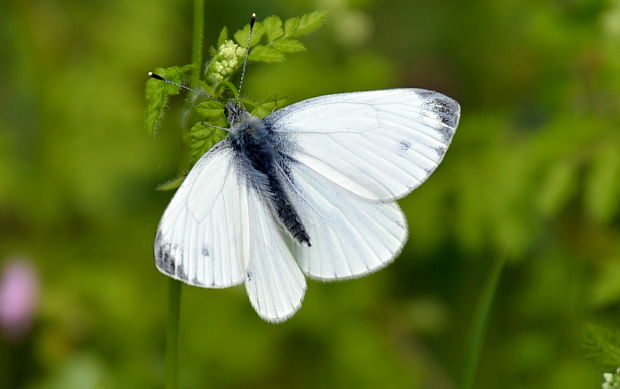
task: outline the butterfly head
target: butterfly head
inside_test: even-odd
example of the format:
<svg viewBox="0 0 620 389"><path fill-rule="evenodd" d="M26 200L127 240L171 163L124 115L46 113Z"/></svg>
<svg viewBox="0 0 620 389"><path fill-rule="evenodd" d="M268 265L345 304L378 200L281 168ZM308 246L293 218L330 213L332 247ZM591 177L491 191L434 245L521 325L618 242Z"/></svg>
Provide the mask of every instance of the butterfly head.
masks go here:
<svg viewBox="0 0 620 389"><path fill-rule="evenodd" d="M225 106L225 112L230 128L232 128L251 117L251 116L239 102L235 100L229 100Z"/></svg>

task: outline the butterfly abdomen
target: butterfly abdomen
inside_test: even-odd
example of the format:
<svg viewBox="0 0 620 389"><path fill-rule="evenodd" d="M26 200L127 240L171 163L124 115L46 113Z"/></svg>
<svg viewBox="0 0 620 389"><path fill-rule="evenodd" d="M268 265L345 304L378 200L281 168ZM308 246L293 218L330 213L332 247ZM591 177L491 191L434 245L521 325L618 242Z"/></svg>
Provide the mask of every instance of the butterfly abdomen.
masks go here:
<svg viewBox="0 0 620 389"><path fill-rule="evenodd" d="M236 153L239 168L247 179L251 186L270 206L274 214L283 226L298 243L310 246L310 238L304 226L284 189L280 174L277 169L277 146L260 119L252 117L251 119L240 124L231 132L230 137L231 144Z"/></svg>

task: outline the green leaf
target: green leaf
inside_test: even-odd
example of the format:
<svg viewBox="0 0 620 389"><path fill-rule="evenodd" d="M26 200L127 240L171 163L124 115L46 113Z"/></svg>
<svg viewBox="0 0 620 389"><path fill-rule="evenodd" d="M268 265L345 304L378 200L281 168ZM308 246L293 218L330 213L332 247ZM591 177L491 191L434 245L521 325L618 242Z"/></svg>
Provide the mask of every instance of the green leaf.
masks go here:
<svg viewBox="0 0 620 389"><path fill-rule="evenodd" d="M289 38L308 34L319 28L324 21L327 13L326 11L315 11L310 13L305 14L300 17L296 17L286 20L285 25L285 36Z"/></svg>
<svg viewBox="0 0 620 389"><path fill-rule="evenodd" d="M235 41L242 47L247 48L247 42L249 34L249 24L243 28L235 32L234 37ZM252 47L258 44L265 33L265 28L261 22L256 22L254 25L254 30L252 34L252 38L251 47Z"/></svg>
<svg viewBox="0 0 620 389"><path fill-rule="evenodd" d="M262 118L270 114L274 111L286 105L287 97L277 92L273 92L269 95L258 104L253 104L254 106L250 113L258 117Z"/></svg>
<svg viewBox="0 0 620 389"><path fill-rule="evenodd" d="M597 221L602 223L610 221L617 213L620 205L620 156L617 144L611 143L604 149L599 151L592 164L586 183L585 204L586 208L592 217Z"/></svg>
<svg viewBox="0 0 620 389"><path fill-rule="evenodd" d="M285 23L284 32L285 30L285 36L290 37L295 36L293 35L298 28L299 27L300 19L299 17L294 17L286 20Z"/></svg>
<svg viewBox="0 0 620 389"><path fill-rule="evenodd" d="M271 46L260 45L253 48L249 55L248 59L252 61L271 63L281 62L285 60L285 57L281 50L278 49Z"/></svg>
<svg viewBox="0 0 620 389"><path fill-rule="evenodd" d="M190 156L192 164L196 162L201 156L221 140L226 137L227 133L226 131L210 126L210 123L202 122L198 122L190 129L189 136L189 140ZM222 126L227 125L220 120L214 125ZM224 122L226 121L224 117Z"/></svg>
<svg viewBox="0 0 620 389"><path fill-rule="evenodd" d="M227 28L228 27L224 26L219 34L217 44L218 46L224 43L228 38L228 33Z"/></svg>
<svg viewBox="0 0 620 389"><path fill-rule="evenodd" d="M145 99L146 103L145 114L145 128L149 135L153 136L159 128L161 118L165 110L169 97L180 93L180 87L153 78L149 78L146 82L145 87ZM177 66L166 68L156 68L153 72L171 81L178 83L184 82L191 74L194 65L186 65L184 66Z"/></svg>
<svg viewBox="0 0 620 389"><path fill-rule="evenodd" d="M307 50L303 43L298 40L294 39L279 39L272 44L271 47L281 51L282 52L290 53L303 51Z"/></svg>
<svg viewBox="0 0 620 389"><path fill-rule="evenodd" d="M180 176L176 177L165 182L161 184L156 187L156 190L161 191L166 191L173 190L177 188L181 185L185 178L185 174Z"/></svg>
<svg viewBox="0 0 620 389"><path fill-rule="evenodd" d="M195 108L197 112L202 118L206 119L210 119L217 118L221 116L225 116L224 111L224 106L221 102L209 100L210 101L205 101L198 104Z"/></svg>
<svg viewBox="0 0 620 389"><path fill-rule="evenodd" d="M584 346L589 353L585 356L602 370L614 369L620 366L620 331L591 324L587 325L584 340Z"/></svg>
<svg viewBox="0 0 620 389"><path fill-rule="evenodd" d="M266 18L263 22L268 40L269 44L275 40L278 39L284 35L283 25L282 21L279 17L274 15Z"/></svg>

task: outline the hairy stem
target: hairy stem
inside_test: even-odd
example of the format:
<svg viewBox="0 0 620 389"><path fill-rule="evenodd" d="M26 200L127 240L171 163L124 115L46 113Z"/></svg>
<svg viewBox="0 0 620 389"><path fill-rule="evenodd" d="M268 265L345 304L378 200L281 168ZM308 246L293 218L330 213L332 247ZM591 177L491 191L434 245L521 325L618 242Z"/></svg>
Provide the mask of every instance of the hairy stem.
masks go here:
<svg viewBox="0 0 620 389"><path fill-rule="evenodd" d="M177 280L170 278L169 283L167 336L166 349L166 389L178 389L178 345L182 283ZM192 37L192 62L194 65L193 76L198 79L202 73L204 28L204 0L194 0L193 30ZM184 150L188 150L187 139L187 130L183 124L182 129L182 146ZM183 162L181 166L186 165Z"/></svg>
<svg viewBox="0 0 620 389"><path fill-rule="evenodd" d="M202 73L203 57L204 24L204 0L194 0L193 30L192 45L192 62L195 66L193 76L199 78Z"/></svg>
<svg viewBox="0 0 620 389"><path fill-rule="evenodd" d="M168 313L166 351L166 389L178 389L178 339L179 329L180 309L181 291L182 283L175 279L171 278L169 280L168 307Z"/></svg>
<svg viewBox="0 0 620 389"><path fill-rule="evenodd" d="M461 388L464 389L471 389L474 383L475 375L478 365L488 323L490 313L494 297L496 293L502 271L506 261L506 256L500 254L493 266L491 273L478 303L474 319L473 330L470 339L467 358Z"/></svg>

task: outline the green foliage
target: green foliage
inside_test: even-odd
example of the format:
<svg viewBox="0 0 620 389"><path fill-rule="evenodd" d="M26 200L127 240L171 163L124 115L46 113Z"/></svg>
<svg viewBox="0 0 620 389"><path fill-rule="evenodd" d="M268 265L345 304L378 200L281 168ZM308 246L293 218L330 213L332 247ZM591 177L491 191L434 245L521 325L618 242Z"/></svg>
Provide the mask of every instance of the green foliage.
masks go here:
<svg viewBox="0 0 620 389"><path fill-rule="evenodd" d="M191 167L206 151L226 136L226 132L215 127L227 127L223 104L217 99L224 99L230 94L237 98L238 92L230 80L241 68L246 52L250 27L249 24L233 34L236 43L228 38L228 30L225 26L219 33L216 46L209 49L211 57L202 80L193 80L194 86L198 88L199 93L192 96L187 102L190 120L187 125L189 129L186 137L189 153L188 161ZM319 28L324 21L326 12L318 11L289 19L284 24L278 16L270 16L262 22L255 22L248 60L268 63L281 62L286 59L286 54L304 51L306 47L298 40L292 38L308 34ZM158 128L169 97L180 93L180 87L151 78L147 81L145 90L146 104L145 126L149 134L154 134ZM242 100L252 108L248 111L255 116L263 117L282 106L286 100L284 96L273 91L269 96L257 103L249 99ZM187 80L192 70L192 64L180 67L176 66L164 69L158 68L155 73L171 81L181 84ZM187 167L181 169L183 174L158 186L158 190L170 190L179 186ZM215 100L205 100L202 94L206 94ZM259 45L265 36L266 42Z"/></svg>
<svg viewBox="0 0 620 389"><path fill-rule="evenodd" d="M150 78L146 81L145 90L146 110L145 115L145 127L149 135L153 136L159 127L161 118L165 110L169 97L180 93L180 87L167 83L162 82L153 78ZM188 78L192 71L193 64L182 66L175 66L167 68L156 68L154 73L159 75L173 82L181 84Z"/></svg>
<svg viewBox="0 0 620 389"><path fill-rule="evenodd" d="M511 254L498 286L474 387L568 389L601 388L601 375L584 356L582 323L592 321L620 328L620 220L613 152L620 149L620 2L594 0L542 2L366 0L321 3L330 8L330 22L312 40L312 52L286 56L287 62L273 65L250 63L242 96L249 112L274 90L289 96L289 103L329 93L397 87L419 87L437 90L457 99L462 105L462 121L442 164L427 182L399 203L407 217L410 237L400 256L386 269L358 280L334 283L309 282L303 308L289 321L276 327L262 322L250 307L243 286L221 290L184 288L180 339L181 387L209 389L279 387L369 388L457 388L475 305L497 252L509 249ZM46 388L81 389L99 381L107 388L141 389L162 387L167 279L154 269L151 250L157 223L172 194L152 191L157 184L189 170L189 130L198 122L214 123L193 108L206 100L194 95L184 107L185 90L170 99L156 140L149 140L143 130L145 117L140 78L158 64L182 64L189 54L189 3L180 1L70 2L24 2L0 1L2 88L0 110L0 263L13 255L29 256L41 280L33 327L17 343L0 336L0 388ZM252 2L241 0L232 7L227 2L210 2L206 15L207 43L213 45L208 63L226 40L234 42L235 25L222 34L219 20L241 20L240 9L252 10ZM223 100L235 96L240 69L218 84L186 78L177 80ZM308 2L272 2L274 15L303 14ZM259 46L279 38L277 28L266 28ZM88 381L63 378L83 375L97 378ZM176 125L179 115L187 120L181 129Z"/></svg>
<svg viewBox="0 0 620 389"><path fill-rule="evenodd" d="M584 346L588 353L587 358L603 371L614 369L614 370L620 366L620 331L611 329L596 325L590 324L586 327L584 339Z"/></svg>
<svg viewBox="0 0 620 389"><path fill-rule="evenodd" d="M203 154L226 136L226 131L210 126L209 123L203 122L196 122L190 130L190 157L193 162L197 161Z"/></svg>
<svg viewBox="0 0 620 389"><path fill-rule="evenodd" d="M252 50L249 56L249 60L259 62L274 63L286 60L286 54L298 52L306 50L305 46L298 40L293 38L309 34L317 29L324 23L326 15L326 11L315 11L302 16L288 19L283 23L279 17L275 16L271 16L265 19L264 22L256 22L251 44ZM234 35L236 41L242 47L247 47L247 41L249 29L249 24L237 31ZM263 36L267 36L265 44L259 44L262 40Z"/></svg>
<svg viewBox="0 0 620 389"><path fill-rule="evenodd" d="M594 158L588 180L587 190L585 194L586 206L591 216L597 221L602 223L608 222L617 214L620 203L620 144L616 143L612 143L607 145L597 152Z"/></svg>
<svg viewBox="0 0 620 389"><path fill-rule="evenodd" d="M281 108L287 104L287 97L277 92L273 92L265 98L259 102L255 102L249 99L244 99L244 104L245 104L251 107L250 112L253 116L264 117L270 114L275 110Z"/></svg>

